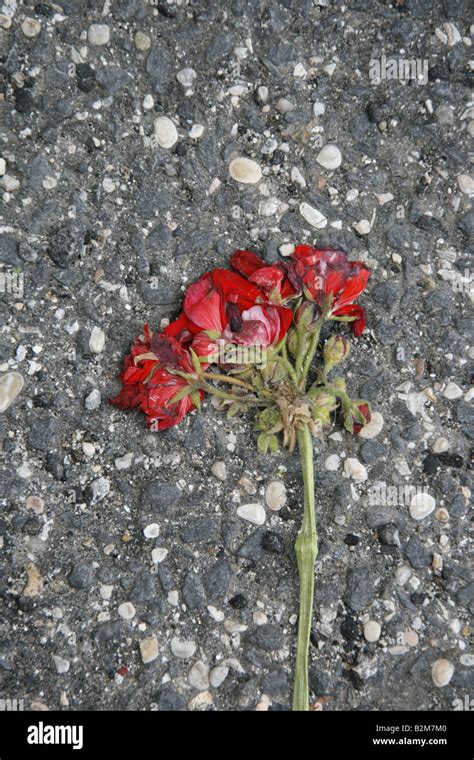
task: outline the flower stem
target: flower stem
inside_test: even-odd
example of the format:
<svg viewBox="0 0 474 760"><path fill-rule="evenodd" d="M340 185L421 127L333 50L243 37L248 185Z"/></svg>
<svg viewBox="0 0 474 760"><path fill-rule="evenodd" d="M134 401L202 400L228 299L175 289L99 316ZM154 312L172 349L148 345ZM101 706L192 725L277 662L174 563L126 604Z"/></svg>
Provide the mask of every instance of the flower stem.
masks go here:
<svg viewBox="0 0 474 760"><path fill-rule="evenodd" d="M305 355L300 377L300 389L305 392L307 378L311 364L318 346L320 333L322 325L322 321L319 321L319 323L311 338L310 344Z"/></svg>
<svg viewBox="0 0 474 760"><path fill-rule="evenodd" d="M308 657L313 607L314 585L314 566L318 551L318 543L316 527L314 489L313 451L311 432L306 424L297 431L300 457L304 483L304 514L301 528L296 539L295 548L300 581L300 602L293 702L293 711L309 711Z"/></svg>
<svg viewBox="0 0 474 760"><path fill-rule="evenodd" d="M201 380L198 387L210 394L224 400L228 400L234 402L240 402L252 405L263 406L268 406L271 402L255 395L251 396L236 395L222 390L202 380Z"/></svg>
<svg viewBox="0 0 474 760"><path fill-rule="evenodd" d="M283 356L271 356L271 361L274 361L284 367L288 374L295 388L297 388L297 377L294 369L288 359Z"/></svg>
<svg viewBox="0 0 474 760"><path fill-rule="evenodd" d="M222 382L227 383L241 387L255 393L255 388L251 385L237 378L225 375L210 373L212 372L203 371L200 376L216 382Z"/></svg>

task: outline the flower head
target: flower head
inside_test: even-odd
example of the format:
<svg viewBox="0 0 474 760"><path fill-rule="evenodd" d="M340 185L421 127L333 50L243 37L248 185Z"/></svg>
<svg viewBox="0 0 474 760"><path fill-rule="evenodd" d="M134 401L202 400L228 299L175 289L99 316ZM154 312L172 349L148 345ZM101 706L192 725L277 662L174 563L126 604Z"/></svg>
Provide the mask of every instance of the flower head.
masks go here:
<svg viewBox="0 0 474 760"><path fill-rule="evenodd" d="M329 317L345 317L353 321L353 333L359 336L362 332L365 324L365 314L362 308L354 303L355 299L362 293L366 286L371 272L366 265L361 262L349 261L345 252L327 248L323 249L315 249L308 245L300 245L295 248L288 274L293 285L302 289L307 298L315 302L321 311L325 310Z"/></svg>
<svg viewBox="0 0 474 760"><path fill-rule="evenodd" d="M288 276L288 266L284 261L269 265L253 252L242 250L237 250L233 255L230 260L231 265L239 272L251 282L257 285L263 291L270 302L279 304L288 301L299 293L300 289L294 287Z"/></svg>
<svg viewBox="0 0 474 760"><path fill-rule="evenodd" d="M129 355L125 357L123 370L120 376L122 388L115 398L110 399L111 403L121 409L138 408L146 415L146 426L160 430L178 424L188 412L195 408L196 395L192 394L188 380L173 372L176 370L192 374L193 368L189 352L175 339L161 333L152 333L147 325L144 327L144 337L135 338ZM174 403L173 399L180 392L187 390L191 391Z"/></svg>
<svg viewBox="0 0 474 760"><path fill-rule="evenodd" d="M165 333L192 347L198 356L215 356L219 354L219 349L231 345L270 347L279 342L287 332L292 321L292 310L279 304L270 303L264 291L240 275L225 269L216 269L205 274L194 283L189 286L184 299L183 313L165 329Z"/></svg>

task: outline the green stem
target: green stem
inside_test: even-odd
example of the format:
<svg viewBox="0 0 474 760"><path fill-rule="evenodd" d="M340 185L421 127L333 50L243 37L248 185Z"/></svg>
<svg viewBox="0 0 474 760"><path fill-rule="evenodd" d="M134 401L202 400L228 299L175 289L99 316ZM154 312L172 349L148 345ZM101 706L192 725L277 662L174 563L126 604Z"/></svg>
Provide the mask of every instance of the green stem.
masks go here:
<svg viewBox="0 0 474 760"><path fill-rule="evenodd" d="M199 383L199 387L203 390L221 399L226 400L242 402L255 404L268 403L262 401L255 396L240 396L229 393L217 388L214 386L201 380Z"/></svg>
<svg viewBox="0 0 474 760"><path fill-rule="evenodd" d="M211 372L203 371L200 376L213 381L227 383L241 387L254 393L255 391L254 387L248 383L237 378L225 375L219 374L215 374Z"/></svg>
<svg viewBox="0 0 474 760"><path fill-rule="evenodd" d="M305 345L307 336L301 325L297 328L298 342L298 346L296 356L296 361L295 368L297 377L300 377L301 370L303 362L305 355Z"/></svg>
<svg viewBox="0 0 474 760"><path fill-rule="evenodd" d="M318 346L322 323L321 320L312 336L309 347L306 352L300 375L300 389L304 392L306 388L306 384L307 378L311 364Z"/></svg>
<svg viewBox="0 0 474 760"><path fill-rule="evenodd" d="M311 434L309 429L306 425L298 429L298 440L304 484L304 512L302 525L297 537L295 548L300 581L300 600L295 675L293 701L293 711L309 711L308 659L313 607L314 585L314 566L318 551L318 543L316 527L314 489L313 451Z"/></svg>
<svg viewBox="0 0 474 760"><path fill-rule="evenodd" d="M283 356L271 356L270 361L274 361L282 365L288 373L295 388L297 388L297 377L294 369L288 359Z"/></svg>

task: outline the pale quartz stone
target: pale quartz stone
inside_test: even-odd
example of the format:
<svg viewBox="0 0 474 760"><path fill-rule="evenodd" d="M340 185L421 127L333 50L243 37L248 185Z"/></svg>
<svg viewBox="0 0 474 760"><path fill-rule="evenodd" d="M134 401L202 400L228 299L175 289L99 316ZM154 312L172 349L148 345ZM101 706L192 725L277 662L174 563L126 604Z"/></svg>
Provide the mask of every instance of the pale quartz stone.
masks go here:
<svg viewBox="0 0 474 760"><path fill-rule="evenodd" d="M248 503L240 506L237 510L237 514L243 519L256 525L264 525L266 517L265 510L263 506L257 503Z"/></svg>
<svg viewBox="0 0 474 760"><path fill-rule="evenodd" d="M262 179L262 171L260 166L254 161L245 157L237 157L230 162L229 167L229 174L237 182L245 184L256 184Z"/></svg>
<svg viewBox="0 0 474 760"><path fill-rule="evenodd" d="M168 117L164 116L156 119L154 123L154 129L156 140L159 146L165 149L170 149L175 145L178 140L178 132L173 122Z"/></svg>
<svg viewBox="0 0 474 760"><path fill-rule="evenodd" d="M373 620L369 620L364 626L364 635L365 639L369 642L373 642L377 641L380 637L381 633L381 626L377 621Z"/></svg>
<svg viewBox="0 0 474 760"><path fill-rule="evenodd" d="M157 639L155 635L151 635L141 640L139 645L141 658L143 663L146 664L150 663L157 659L158 655L158 643Z"/></svg>
<svg viewBox="0 0 474 760"><path fill-rule="evenodd" d="M317 155L316 160L324 169L333 170L339 168L342 162L342 155L340 150L335 144L325 144Z"/></svg>
<svg viewBox="0 0 474 760"><path fill-rule="evenodd" d="M301 215L305 221L313 227L317 229L323 229L327 224L327 218L320 212L309 204L305 202L300 204L299 210Z"/></svg>
<svg viewBox="0 0 474 760"><path fill-rule="evenodd" d="M287 498L285 485L280 481L276 480L271 482L266 486L265 498L267 506L274 511L278 511L286 504Z"/></svg>
<svg viewBox="0 0 474 760"><path fill-rule="evenodd" d="M0 413L5 412L22 390L24 386L24 379L20 373L13 371L0 376Z"/></svg>
<svg viewBox="0 0 474 760"><path fill-rule="evenodd" d="M432 667L432 679L435 686L441 688L449 684L454 674L454 668L451 662L446 659L442 658L435 661Z"/></svg>
<svg viewBox="0 0 474 760"><path fill-rule="evenodd" d="M358 434L359 437L366 439L372 439L376 437L382 431L384 422L382 414L376 411L371 413L371 418L370 422L363 426Z"/></svg>
<svg viewBox="0 0 474 760"><path fill-rule="evenodd" d="M99 24L92 24L88 30L88 40L91 45L101 46L107 44L110 40L110 30L107 25Z"/></svg>
<svg viewBox="0 0 474 760"><path fill-rule="evenodd" d="M102 352L104 348L105 342L105 335L102 329L94 325L89 340L89 348L93 353L98 354Z"/></svg>
<svg viewBox="0 0 474 760"><path fill-rule="evenodd" d="M434 511L436 504L434 498L430 495L424 492L414 495L410 502L409 511L412 518L416 520L423 520Z"/></svg>

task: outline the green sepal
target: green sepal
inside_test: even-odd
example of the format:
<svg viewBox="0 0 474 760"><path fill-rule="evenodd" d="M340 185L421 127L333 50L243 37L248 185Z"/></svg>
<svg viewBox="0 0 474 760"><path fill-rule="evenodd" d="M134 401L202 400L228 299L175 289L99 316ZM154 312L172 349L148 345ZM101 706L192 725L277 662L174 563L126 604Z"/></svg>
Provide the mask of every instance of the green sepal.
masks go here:
<svg viewBox="0 0 474 760"><path fill-rule="evenodd" d="M228 407L227 412L227 418L231 418L237 415L246 411L247 409L247 405L241 402L232 402L230 406Z"/></svg>
<svg viewBox="0 0 474 760"><path fill-rule="evenodd" d="M260 412L256 418L256 422L255 426L256 430L261 431L267 431L271 430L281 422L281 415L280 410L276 406L272 406L267 408Z"/></svg>
<svg viewBox="0 0 474 760"><path fill-rule="evenodd" d="M191 347L189 350L193 367L195 371L198 376L201 374L202 370L201 363L198 356L196 354Z"/></svg>
<svg viewBox="0 0 474 760"><path fill-rule="evenodd" d="M195 389L192 385L188 385L180 389L170 400L169 403L172 404L176 404L187 396L194 393Z"/></svg>
<svg viewBox="0 0 474 760"><path fill-rule="evenodd" d="M298 336L297 332L295 328L291 328L288 334L287 345L288 350L291 356L296 357L298 352Z"/></svg>
<svg viewBox="0 0 474 760"><path fill-rule="evenodd" d="M271 453L276 453L279 449L278 439L276 435L264 433L260 433L257 439L257 448L260 453L265 454L270 450Z"/></svg>
<svg viewBox="0 0 474 760"><path fill-rule="evenodd" d="M198 390L191 392L191 399L194 405L199 412L201 409L201 399L200 392Z"/></svg>

